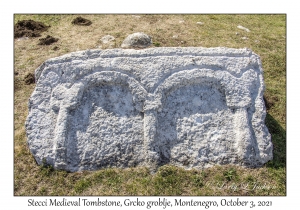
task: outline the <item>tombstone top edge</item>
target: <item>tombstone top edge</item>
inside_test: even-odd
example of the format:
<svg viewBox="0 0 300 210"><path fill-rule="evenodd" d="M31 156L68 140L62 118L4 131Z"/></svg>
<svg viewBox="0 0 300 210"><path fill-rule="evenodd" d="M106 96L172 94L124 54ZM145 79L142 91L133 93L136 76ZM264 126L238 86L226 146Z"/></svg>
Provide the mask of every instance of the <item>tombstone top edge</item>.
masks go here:
<svg viewBox="0 0 300 210"><path fill-rule="evenodd" d="M102 49L90 49L82 51L73 52L54 58L48 60L52 61L62 59L64 60L69 58L76 57L76 59L81 59L103 57L105 58L120 57L128 56L133 57L169 56L171 55L176 56L182 56L186 55L197 56L218 56L241 57L248 57L252 55L257 55L247 48L243 48L235 49L237 48L215 47L211 48L197 47L160 47L158 48L134 49L123 49L119 48L100 50Z"/></svg>

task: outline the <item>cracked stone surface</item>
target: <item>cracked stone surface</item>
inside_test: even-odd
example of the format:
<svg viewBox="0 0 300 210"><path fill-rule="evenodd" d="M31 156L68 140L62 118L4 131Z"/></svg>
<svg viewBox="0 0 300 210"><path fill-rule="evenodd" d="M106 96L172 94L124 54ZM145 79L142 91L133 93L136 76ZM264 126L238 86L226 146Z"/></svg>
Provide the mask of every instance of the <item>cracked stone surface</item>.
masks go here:
<svg viewBox="0 0 300 210"><path fill-rule="evenodd" d="M72 53L47 60L35 71L36 87L29 100L29 114L25 122L28 145L38 164L46 163L67 171L95 170L105 167L126 167L145 166L155 170L159 165L170 164L189 169L193 168L200 169L219 164L235 164L248 167L258 167L272 159L272 146L271 137L265 124L266 109L263 99L264 88L263 72L259 56L248 49L214 48L205 48L190 47L186 48L151 48L142 50L126 49L90 50Z"/></svg>

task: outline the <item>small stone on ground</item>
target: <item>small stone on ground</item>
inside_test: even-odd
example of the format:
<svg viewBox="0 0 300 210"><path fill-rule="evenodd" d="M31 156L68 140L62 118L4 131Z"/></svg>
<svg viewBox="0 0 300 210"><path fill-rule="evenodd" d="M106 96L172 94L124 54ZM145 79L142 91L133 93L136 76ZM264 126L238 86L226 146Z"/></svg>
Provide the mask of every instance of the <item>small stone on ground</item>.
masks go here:
<svg viewBox="0 0 300 210"><path fill-rule="evenodd" d="M142 16L136 15L132 15L132 17L136 18L140 18Z"/></svg>
<svg viewBox="0 0 300 210"><path fill-rule="evenodd" d="M121 46L123 48L145 48L151 45L152 43L151 37L150 36L146 34L141 32L137 32L137 33L132 34L127 37L123 42Z"/></svg>
<svg viewBox="0 0 300 210"><path fill-rule="evenodd" d="M238 25L237 28L244 30L247 32L249 32L251 31L247 28L240 25Z"/></svg>
<svg viewBox="0 0 300 210"><path fill-rule="evenodd" d="M116 39L114 37L110 35L107 35L105 36L100 39L103 44L106 44Z"/></svg>

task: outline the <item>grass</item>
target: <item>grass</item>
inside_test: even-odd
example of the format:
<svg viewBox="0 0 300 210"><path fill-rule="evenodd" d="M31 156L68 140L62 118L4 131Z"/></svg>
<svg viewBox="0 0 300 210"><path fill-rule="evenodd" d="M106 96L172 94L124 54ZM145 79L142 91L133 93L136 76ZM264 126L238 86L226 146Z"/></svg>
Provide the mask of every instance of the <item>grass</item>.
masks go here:
<svg viewBox="0 0 300 210"><path fill-rule="evenodd" d="M32 19L51 26L48 31L42 33L42 37L50 35L60 40L48 46L37 45L39 37L14 41L14 167L14 195L21 195L162 195L286 195L286 15L280 15L148 15L144 14L138 18L131 15L80 15L92 21L92 26L75 26L70 23L77 15L15 15L14 20L15 24L18 20ZM121 169L111 168L94 171L88 171L72 173L56 170L47 165L37 166L27 146L24 124L28 111L27 102L36 84L25 85L24 79L27 74L32 72L47 59L75 51L101 47L103 49L111 47L100 44L100 39L104 36L109 34L115 37L114 47L119 47L126 36L135 32L143 32L151 36L155 47L185 47L189 46L214 47L221 46L235 48L249 48L262 57L266 89L265 94L265 99L268 105L266 124L271 134L274 147L274 159L261 168L253 169L231 166L216 166L203 170L191 170L187 171L177 167L168 165L162 166L156 174L151 174L147 168L135 168ZM249 33L237 28L238 24L250 29ZM203 25L195 24L202 21ZM55 51L54 47L59 47Z"/></svg>

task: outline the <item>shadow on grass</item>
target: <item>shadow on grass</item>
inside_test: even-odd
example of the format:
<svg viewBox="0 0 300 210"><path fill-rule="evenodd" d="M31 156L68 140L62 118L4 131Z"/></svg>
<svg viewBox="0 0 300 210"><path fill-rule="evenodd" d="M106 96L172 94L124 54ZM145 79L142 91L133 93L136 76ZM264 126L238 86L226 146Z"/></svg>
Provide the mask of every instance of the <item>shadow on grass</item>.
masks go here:
<svg viewBox="0 0 300 210"><path fill-rule="evenodd" d="M286 132L274 118L269 114L267 114L265 122L268 128L271 135L273 146L273 160L268 162L266 165L268 168L272 168L277 169L286 167Z"/></svg>

